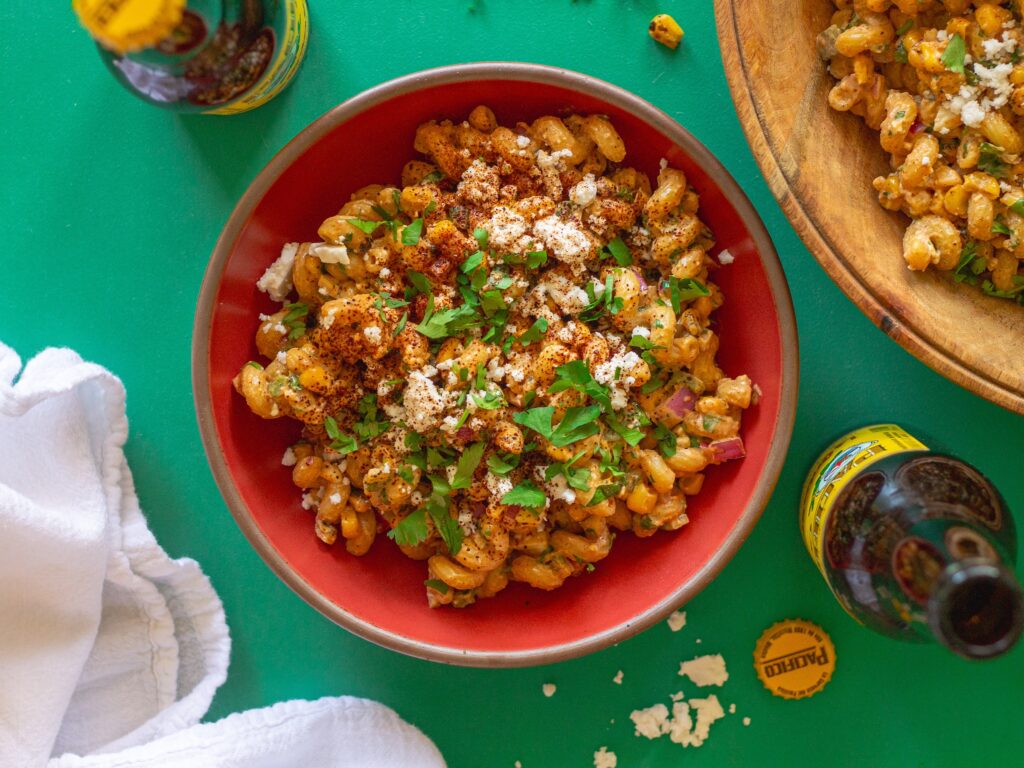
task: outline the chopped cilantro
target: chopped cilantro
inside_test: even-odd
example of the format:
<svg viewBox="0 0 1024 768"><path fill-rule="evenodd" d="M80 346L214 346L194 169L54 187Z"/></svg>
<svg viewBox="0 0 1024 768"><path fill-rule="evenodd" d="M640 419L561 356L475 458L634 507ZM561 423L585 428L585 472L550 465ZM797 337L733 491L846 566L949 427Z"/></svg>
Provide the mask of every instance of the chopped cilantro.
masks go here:
<svg viewBox="0 0 1024 768"><path fill-rule="evenodd" d="M485 442L479 442L465 448L458 461L455 474L451 484L451 489L468 489L472 481L473 474L480 463L486 444Z"/></svg>
<svg viewBox="0 0 1024 768"><path fill-rule="evenodd" d="M547 252L542 250L543 251L531 251L526 254L526 264L531 269L536 269L543 265L547 262L548 258Z"/></svg>
<svg viewBox="0 0 1024 768"><path fill-rule="evenodd" d="M556 378L554 382L548 389L549 393L554 394L571 388L589 396L606 410L611 410L610 392L608 388L597 382L592 376L584 360L574 360L558 367L555 372Z"/></svg>
<svg viewBox="0 0 1024 768"><path fill-rule="evenodd" d="M527 480L518 484L501 498L500 503L510 505L515 505L530 508L535 508L544 506L546 498L544 492L531 482Z"/></svg>
<svg viewBox="0 0 1024 768"><path fill-rule="evenodd" d="M631 266L633 262L632 256L629 249L620 237L616 237L607 244L606 248L618 265L624 267Z"/></svg>
<svg viewBox="0 0 1024 768"><path fill-rule="evenodd" d="M461 271L466 274L473 272L478 267L482 264L484 253L479 250L471 254L461 266Z"/></svg>
<svg viewBox="0 0 1024 768"><path fill-rule="evenodd" d="M373 233L376 229L385 223L384 221L372 221L355 218L351 218L346 221L350 224L368 235Z"/></svg>
<svg viewBox="0 0 1024 768"><path fill-rule="evenodd" d="M597 488L593 496L586 506L595 506L603 502L607 499L616 497L621 491L623 486L622 483L603 484Z"/></svg>
<svg viewBox="0 0 1024 768"><path fill-rule="evenodd" d="M419 184L422 185L439 182L445 178L445 175L439 170L434 170L427 174L420 180Z"/></svg>
<svg viewBox="0 0 1024 768"><path fill-rule="evenodd" d="M489 236L486 229L478 227L474 229L473 236L477 242L480 250L484 250L487 248Z"/></svg>
<svg viewBox="0 0 1024 768"><path fill-rule="evenodd" d="M542 317L537 319L525 333L520 336L517 340L520 344L527 345L533 342L542 340L548 329L548 321Z"/></svg>
<svg viewBox="0 0 1024 768"><path fill-rule="evenodd" d="M991 175L997 178L1001 178L1005 177L1008 171L1008 166L1002 159L1003 148L984 141L980 147L980 153L977 165L978 169Z"/></svg>
<svg viewBox="0 0 1024 768"><path fill-rule="evenodd" d="M256 361L249 361L244 365L255 368L258 370L264 370L264 366Z"/></svg>
<svg viewBox="0 0 1024 768"><path fill-rule="evenodd" d="M285 305L286 313L281 323L289 329L288 339L293 340L303 335L306 331L306 320L308 316L308 306L303 303L293 303Z"/></svg>
<svg viewBox="0 0 1024 768"><path fill-rule="evenodd" d="M517 467L520 461L520 457L513 454L509 454L507 459L496 453L488 457L486 463L489 470L494 474L498 476L504 476L508 474Z"/></svg>
<svg viewBox="0 0 1024 768"><path fill-rule="evenodd" d="M430 297L423 322L419 323L415 328L423 335L432 339L441 339L453 335L456 331L464 330L477 324L477 317L473 307L464 304L452 309L434 311L433 296Z"/></svg>
<svg viewBox="0 0 1024 768"><path fill-rule="evenodd" d="M1004 219L1000 216L997 216L993 222L991 228L991 232L995 234L1012 235L1012 232L1006 224Z"/></svg>
<svg viewBox="0 0 1024 768"><path fill-rule="evenodd" d="M425 517L425 510L421 508L413 512L400 521L392 530L388 532L387 536L395 541L399 546L415 546L425 541L428 535Z"/></svg>
<svg viewBox="0 0 1024 768"><path fill-rule="evenodd" d="M330 445L331 449L343 455L353 452L358 448L358 444L355 438L349 435L344 434L340 429L335 419L331 415L326 415L324 421L324 426L325 430L332 441Z"/></svg>
<svg viewBox="0 0 1024 768"><path fill-rule="evenodd" d="M451 517L446 500L437 494L433 494L426 504L426 508L437 530L446 544L450 554L454 555L458 553L461 547L464 536L463 531L456 520Z"/></svg>
<svg viewBox="0 0 1024 768"><path fill-rule="evenodd" d="M506 405L504 399L500 393L487 391L482 395L473 394L472 398L477 407L483 410L496 410Z"/></svg>
<svg viewBox="0 0 1024 768"><path fill-rule="evenodd" d="M399 322L394 331L392 335L396 337L402 333L406 326L408 321L408 312L403 312Z"/></svg>
<svg viewBox="0 0 1024 768"><path fill-rule="evenodd" d="M669 278L668 282L672 309L678 315L681 311L681 306L683 302L687 302L697 298L710 295L710 291L700 282L691 278L684 278L680 279L673 276Z"/></svg>
<svg viewBox="0 0 1024 768"><path fill-rule="evenodd" d="M650 434L659 441L659 449L666 458L674 456L677 451L676 435L663 424L658 424Z"/></svg>
<svg viewBox="0 0 1024 768"><path fill-rule="evenodd" d="M950 38L942 55L941 60L947 70L961 74L964 74L964 67L966 51L965 39L958 32Z"/></svg>
<svg viewBox="0 0 1024 768"><path fill-rule="evenodd" d="M913 28L914 24L914 19L911 17L906 20L896 31L896 35L901 36Z"/></svg>
<svg viewBox="0 0 1024 768"><path fill-rule="evenodd" d="M420 272L412 270L408 270L405 275L414 288L419 292L428 296L432 294L432 288L427 278Z"/></svg>
<svg viewBox="0 0 1024 768"><path fill-rule="evenodd" d="M645 435L643 431L626 426L614 413L610 412L605 414L605 419L611 429L615 432L627 443L632 446L636 446L643 439Z"/></svg>
<svg viewBox="0 0 1024 768"><path fill-rule="evenodd" d="M417 245L420 239L424 222L422 218L417 218L404 228L402 232L401 241L403 245L412 246Z"/></svg>
<svg viewBox="0 0 1024 768"><path fill-rule="evenodd" d="M605 309L611 314L616 314L623 308L623 301L621 297L614 297L614 279L612 275L608 275L601 293L596 293L592 283L587 282L585 289L589 302L580 313L579 318L584 322L594 322Z"/></svg>
<svg viewBox="0 0 1024 768"><path fill-rule="evenodd" d="M1021 198L1009 206L1009 210L1021 216L1024 216L1024 197Z"/></svg>
<svg viewBox="0 0 1024 768"><path fill-rule="evenodd" d="M443 595L447 595L450 589L447 584L439 579L428 579L423 582L425 586Z"/></svg>

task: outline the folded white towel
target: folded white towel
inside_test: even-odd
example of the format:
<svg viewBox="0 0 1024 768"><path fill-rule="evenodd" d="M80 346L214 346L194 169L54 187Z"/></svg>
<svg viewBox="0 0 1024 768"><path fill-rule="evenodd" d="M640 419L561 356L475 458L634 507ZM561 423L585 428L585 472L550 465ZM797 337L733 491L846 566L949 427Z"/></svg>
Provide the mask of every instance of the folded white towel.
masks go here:
<svg viewBox="0 0 1024 768"><path fill-rule="evenodd" d="M285 703L232 716L213 724L198 724L227 673L230 643L221 602L195 561L171 559L156 543L143 518L122 448L127 435L124 386L101 366L84 362L71 350L49 349L30 360L18 378L21 362L14 351L0 343L0 765L30 768L41 765L106 767L161 766L273 768L281 765L390 767L445 766L432 741L381 704L349 697Z"/></svg>

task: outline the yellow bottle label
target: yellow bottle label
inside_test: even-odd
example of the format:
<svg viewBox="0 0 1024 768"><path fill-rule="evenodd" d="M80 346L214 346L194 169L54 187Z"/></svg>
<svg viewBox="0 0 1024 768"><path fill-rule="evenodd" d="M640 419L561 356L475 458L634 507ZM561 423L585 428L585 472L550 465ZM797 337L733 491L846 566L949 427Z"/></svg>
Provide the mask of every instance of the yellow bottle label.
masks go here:
<svg viewBox="0 0 1024 768"><path fill-rule="evenodd" d="M72 0L72 7L91 36L106 47L120 54L131 52L155 45L165 38L181 23L187 0Z"/></svg>
<svg viewBox="0 0 1024 768"><path fill-rule="evenodd" d="M826 538L829 518L834 508L835 501L849 482L863 469L886 457L903 452L929 450L926 446L897 425L886 424L867 427L852 432L836 441L820 456L807 477L800 502L800 525L804 542L813 560L828 581L828 575L824 566Z"/></svg>
<svg viewBox="0 0 1024 768"><path fill-rule="evenodd" d="M221 115L231 115L251 110L268 102L285 88L297 71L305 53L308 39L308 12L305 0L284 0L280 9L284 16L283 35L274 58L261 78L240 98L224 106L204 112L204 114Z"/></svg>

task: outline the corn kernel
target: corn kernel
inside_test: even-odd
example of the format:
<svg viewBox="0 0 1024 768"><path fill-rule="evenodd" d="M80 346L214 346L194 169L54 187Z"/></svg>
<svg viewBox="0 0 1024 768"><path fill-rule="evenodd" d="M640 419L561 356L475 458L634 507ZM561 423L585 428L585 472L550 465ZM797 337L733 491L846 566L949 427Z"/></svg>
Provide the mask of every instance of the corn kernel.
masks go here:
<svg viewBox="0 0 1024 768"><path fill-rule="evenodd" d="M675 49L683 37L684 33L682 29L672 16L665 14L658 14L651 21L649 27L649 34L656 41L670 48Z"/></svg>

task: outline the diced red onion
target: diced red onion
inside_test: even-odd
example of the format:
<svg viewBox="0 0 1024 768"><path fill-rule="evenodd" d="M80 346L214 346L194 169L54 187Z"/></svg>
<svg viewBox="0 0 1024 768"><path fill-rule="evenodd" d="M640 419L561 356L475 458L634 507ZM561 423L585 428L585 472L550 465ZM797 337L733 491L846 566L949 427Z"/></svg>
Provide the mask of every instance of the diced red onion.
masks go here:
<svg viewBox="0 0 1024 768"><path fill-rule="evenodd" d="M467 426L463 426L458 429L455 435L457 439L464 441L472 440L476 434L475 430Z"/></svg>
<svg viewBox="0 0 1024 768"><path fill-rule="evenodd" d="M641 270L635 268L634 272L638 279L641 291L646 291L648 287L647 282L644 277Z"/></svg>
<svg viewBox="0 0 1024 768"><path fill-rule="evenodd" d="M914 135L918 134L925 130L925 125L920 121L915 121L907 133Z"/></svg>
<svg viewBox="0 0 1024 768"><path fill-rule="evenodd" d="M711 463L718 464L731 460L744 458L747 455L741 438L739 436L725 439L712 441L706 448L711 457Z"/></svg>
<svg viewBox="0 0 1024 768"><path fill-rule="evenodd" d="M682 421L686 413L693 410L698 396L684 384L673 394L658 406L657 413L659 421L665 422L667 426L672 427Z"/></svg>
<svg viewBox="0 0 1024 768"><path fill-rule="evenodd" d="M483 501L472 502L469 507L471 515L474 519L478 519L482 517L486 510L486 505Z"/></svg>

